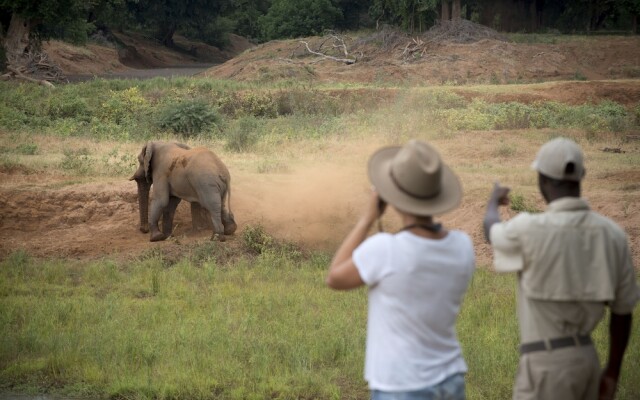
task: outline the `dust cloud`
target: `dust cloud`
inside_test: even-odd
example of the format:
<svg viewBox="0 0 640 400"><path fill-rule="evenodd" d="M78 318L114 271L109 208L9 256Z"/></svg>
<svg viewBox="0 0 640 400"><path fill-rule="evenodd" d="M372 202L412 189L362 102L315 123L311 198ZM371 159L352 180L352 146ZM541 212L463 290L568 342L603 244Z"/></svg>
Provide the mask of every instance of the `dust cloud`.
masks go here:
<svg viewBox="0 0 640 400"><path fill-rule="evenodd" d="M246 175L237 177L232 199L232 205L239 225L261 225L273 236L311 248L327 250L336 246L345 236L350 226L354 223L366 200L370 189L367 182L365 166L345 162L340 164L325 162L282 174Z"/></svg>

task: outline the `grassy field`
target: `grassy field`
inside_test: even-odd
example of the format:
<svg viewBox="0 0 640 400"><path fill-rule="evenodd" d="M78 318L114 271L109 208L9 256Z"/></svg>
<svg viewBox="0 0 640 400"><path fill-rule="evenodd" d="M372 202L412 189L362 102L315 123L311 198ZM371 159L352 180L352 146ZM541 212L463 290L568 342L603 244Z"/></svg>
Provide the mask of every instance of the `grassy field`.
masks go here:
<svg viewBox="0 0 640 400"><path fill-rule="evenodd" d="M180 257L168 257L160 251L152 250L126 258L105 256L98 260L38 258L21 249L0 260L0 390L24 393L51 393L89 398L142 399L364 399L369 395L362 377L366 320L366 290L335 293L323 285L331 252L274 237L268 225L249 224L239 233L236 247L209 241L186 247ZM413 136L432 141L445 152L464 181L469 211L448 221L477 235L476 224L464 225L467 218L477 219L493 175L520 186L514 192L512 211L541 210L541 202L535 200L535 178L527 168L538 144L561 134L573 137L587 150L595 181L588 186L597 201L614 203L620 218L637 216L639 187L636 182L610 179L616 172L640 169L640 156L636 150L615 157L596 149L624 144L624 136L640 128L640 105L629 107L610 101L570 105L553 102L520 103L465 99L449 87L402 88L358 87L255 86L202 79L177 78L142 81L96 81L63 86L52 91L40 86L0 82L0 169L6 173L66 175L65 187L98 179L125 178L135 169L140 143L152 139L178 140L218 148L240 178L295 175L300 165L339 163L342 175L363 166L371 149L382 144L401 143ZM459 319L458 333L469 368L467 383L468 399L509 399L517 362L518 329L515 314L515 276L491 273L486 256L480 260ZM640 341L636 322L617 398L634 400L640 392ZM593 335L602 361L606 360L606 319ZM518 93L529 86L474 86L475 91ZM334 244L345 228L333 220L324 224L338 226Z"/></svg>
<svg viewBox="0 0 640 400"><path fill-rule="evenodd" d="M39 261L17 252L0 264L0 368L3 389L29 393L50 392L71 396L140 399L156 398L239 399L285 398L367 399L366 385L362 378L366 319L366 290L338 293L326 289L323 279L329 258L321 254L306 254L272 246L252 258L238 253L222 264L213 257L217 243L206 243L175 263L167 264L160 255L151 253L125 265L107 261L85 263L62 260ZM469 368L467 383L468 399L509 399L517 360L518 333L514 310L514 276L498 275L483 268L476 271L459 319L458 333ZM640 392L638 369L632 367L640 356L640 345L635 334L629 347L619 393L619 399L633 399ZM602 358L607 352L605 321L593 335Z"/></svg>

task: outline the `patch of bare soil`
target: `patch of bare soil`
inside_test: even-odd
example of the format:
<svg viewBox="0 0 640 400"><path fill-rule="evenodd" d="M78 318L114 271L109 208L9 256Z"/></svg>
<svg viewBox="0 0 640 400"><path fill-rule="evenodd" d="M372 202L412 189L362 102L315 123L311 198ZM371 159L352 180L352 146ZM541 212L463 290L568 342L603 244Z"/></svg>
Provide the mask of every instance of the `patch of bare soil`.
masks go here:
<svg viewBox="0 0 640 400"><path fill-rule="evenodd" d="M176 214L174 237L161 243L149 243L149 234L144 234L138 230L138 206L135 184L129 181L67 186L61 189L50 188L55 177L39 183L35 187L19 185L0 188L0 260L15 250L23 249L36 256L73 259L97 259L105 257L135 256L155 247L170 252L186 244L207 240L212 235L209 230L192 231L189 203L181 203ZM10 178L3 172L0 176L6 183ZM32 181L14 176L19 182Z"/></svg>
<svg viewBox="0 0 640 400"><path fill-rule="evenodd" d="M296 79L317 82L352 82L412 84L519 83L583 79L598 80L640 78L640 36L594 37L575 39L563 39L553 44L536 43L532 44L510 42L486 35L477 40L463 43L453 40L436 41L427 37L412 37L395 33L381 33L359 39L343 37L338 45L340 49L346 49L348 55L335 52L336 42L326 37L315 37L298 40L274 41L260 45L220 65L210 69L203 75L221 78L248 81L275 81L285 79ZM308 50L342 59L354 59L352 64L313 54Z"/></svg>

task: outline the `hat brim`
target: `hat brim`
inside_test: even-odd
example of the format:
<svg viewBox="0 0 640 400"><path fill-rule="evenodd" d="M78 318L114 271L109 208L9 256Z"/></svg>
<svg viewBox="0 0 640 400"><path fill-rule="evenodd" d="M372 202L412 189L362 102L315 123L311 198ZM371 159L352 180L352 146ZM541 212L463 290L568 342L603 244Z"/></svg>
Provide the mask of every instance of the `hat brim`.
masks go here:
<svg viewBox="0 0 640 400"><path fill-rule="evenodd" d="M391 178L391 161L402 147L396 146L382 148L372 155L368 164L368 175L379 196L385 201L401 211L418 216L431 216L443 214L456 208L460 205L462 197L462 186L458 178L449 167L442 163L442 184L440 193L434 197L426 199L417 198L410 195L398 188Z"/></svg>

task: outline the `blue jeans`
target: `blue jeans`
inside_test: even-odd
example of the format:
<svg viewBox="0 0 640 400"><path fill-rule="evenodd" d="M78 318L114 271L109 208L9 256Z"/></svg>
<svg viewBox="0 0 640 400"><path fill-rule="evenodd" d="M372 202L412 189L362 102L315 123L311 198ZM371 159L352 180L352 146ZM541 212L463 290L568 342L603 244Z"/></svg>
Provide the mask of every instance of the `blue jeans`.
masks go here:
<svg viewBox="0 0 640 400"><path fill-rule="evenodd" d="M402 392L386 392L375 390L371 390L371 400L465 400L465 389L464 374L460 373L448 377L443 381L435 385L418 390Z"/></svg>

